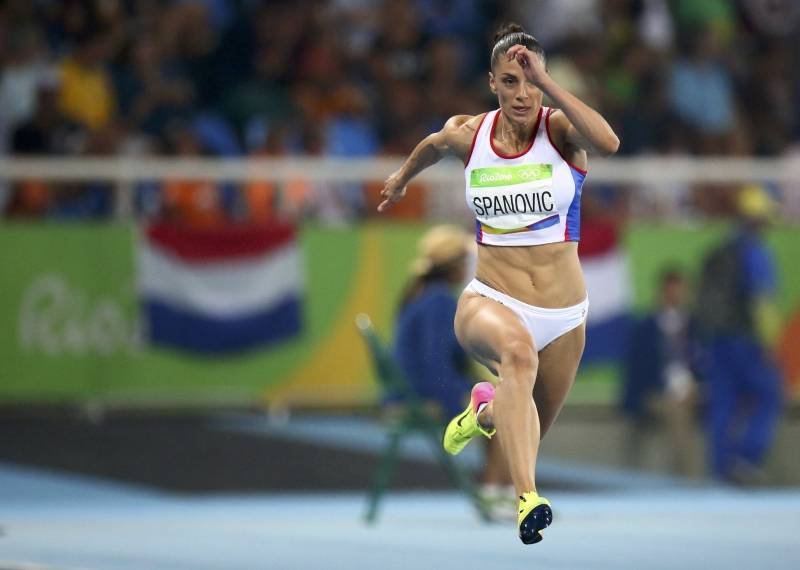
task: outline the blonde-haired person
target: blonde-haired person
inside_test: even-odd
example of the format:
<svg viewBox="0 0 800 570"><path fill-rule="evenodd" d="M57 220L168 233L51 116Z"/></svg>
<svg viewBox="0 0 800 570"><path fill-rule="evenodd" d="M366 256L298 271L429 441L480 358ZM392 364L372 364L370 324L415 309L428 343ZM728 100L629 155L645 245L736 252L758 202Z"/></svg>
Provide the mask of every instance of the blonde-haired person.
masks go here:
<svg viewBox="0 0 800 570"><path fill-rule="evenodd" d="M454 325L461 346L499 377L496 391L473 390L471 406L451 421L442 443L449 453L459 453L475 436L498 434L519 500L518 521L520 539L526 544L538 543L553 517L549 501L537 493L535 468L540 440L556 420L573 382L583 351L588 298L576 247L580 234L580 195L588 164L587 151L607 156L617 151L619 140L603 117L554 81L547 72L544 51L538 41L514 23L498 30L490 57L489 89L497 96L499 108L476 116L458 115L448 119L442 130L421 140L401 167L386 179L379 212L403 198L408 184L417 174L450 154L464 162L467 203L476 217L476 237L479 244L476 276L460 297ZM545 93L558 109L543 106Z"/></svg>
<svg viewBox="0 0 800 570"><path fill-rule="evenodd" d="M455 226L441 225L431 229L418 241L416 257L410 267L411 276L401 296L396 321L394 355L396 361L415 390L424 400L436 402L446 418L461 412L469 398L474 383L468 372L472 362L459 344L452 326L457 307L457 291L463 287L475 246L468 233ZM487 442L485 467L482 477L482 496L487 499L494 516L501 517L505 514L506 495L511 482L503 455L497 441ZM479 383L485 388L489 388L488 383Z"/></svg>

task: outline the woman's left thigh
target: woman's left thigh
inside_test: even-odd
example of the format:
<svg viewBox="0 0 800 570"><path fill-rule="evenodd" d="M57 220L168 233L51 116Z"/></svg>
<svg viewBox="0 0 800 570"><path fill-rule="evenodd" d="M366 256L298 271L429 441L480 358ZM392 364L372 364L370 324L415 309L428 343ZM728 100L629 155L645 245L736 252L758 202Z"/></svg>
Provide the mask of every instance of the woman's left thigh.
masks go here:
<svg viewBox="0 0 800 570"><path fill-rule="evenodd" d="M536 404L540 422L540 433L542 438L555 420L562 408L576 375L585 344L585 322L579 326L558 338L539 352L539 364L537 376L533 392L533 397Z"/></svg>

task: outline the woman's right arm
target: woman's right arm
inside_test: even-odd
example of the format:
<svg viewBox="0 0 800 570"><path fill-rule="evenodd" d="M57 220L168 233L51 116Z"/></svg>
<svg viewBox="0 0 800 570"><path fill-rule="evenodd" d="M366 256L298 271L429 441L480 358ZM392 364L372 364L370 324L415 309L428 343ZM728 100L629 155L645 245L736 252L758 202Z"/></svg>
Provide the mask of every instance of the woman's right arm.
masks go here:
<svg viewBox="0 0 800 570"><path fill-rule="evenodd" d="M457 115L450 118L445 124L441 131L432 134L423 139L414 149L400 168L388 177L380 194L384 199L377 208L379 212L383 212L405 195L406 187L412 178L428 167L434 165L445 156L450 155L465 158L472 140L472 135L477 126L473 124L475 117L467 115Z"/></svg>

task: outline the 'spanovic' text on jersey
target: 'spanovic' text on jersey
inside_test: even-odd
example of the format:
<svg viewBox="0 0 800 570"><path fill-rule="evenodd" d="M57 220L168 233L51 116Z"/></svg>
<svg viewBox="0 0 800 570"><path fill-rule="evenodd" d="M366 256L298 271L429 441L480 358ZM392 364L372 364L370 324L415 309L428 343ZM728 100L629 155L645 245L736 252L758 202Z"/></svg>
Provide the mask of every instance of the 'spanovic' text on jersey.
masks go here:
<svg viewBox="0 0 800 570"><path fill-rule="evenodd" d="M478 215L483 216L496 216L521 213L548 213L553 211L555 205L551 191L538 192L509 194L498 196L477 196L473 198L473 204Z"/></svg>

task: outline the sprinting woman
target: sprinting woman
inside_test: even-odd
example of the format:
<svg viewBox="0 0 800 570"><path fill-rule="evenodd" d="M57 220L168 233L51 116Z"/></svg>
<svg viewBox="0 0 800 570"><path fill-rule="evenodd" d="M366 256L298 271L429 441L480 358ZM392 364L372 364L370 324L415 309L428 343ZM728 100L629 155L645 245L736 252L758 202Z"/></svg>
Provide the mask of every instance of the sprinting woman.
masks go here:
<svg viewBox="0 0 800 570"><path fill-rule="evenodd" d="M471 404L446 427L443 444L448 453L457 454L477 435L491 437L496 433L505 454L519 501L518 520L520 539L526 544L538 543L552 520L551 504L536 491L535 468L539 443L558 416L574 379L584 347L586 316L589 304L577 252L580 229L580 197L587 166L587 151L605 156L615 153L620 142L603 117L557 84L546 72L544 51L538 42L518 25L509 24L497 33L491 55L490 90L498 96L499 109L475 116L457 115L448 120L442 130L423 139L398 170L387 177L378 211L383 211L402 198L410 179L448 154L461 158L465 164L466 200L476 219L476 238L479 246L476 276L459 298L454 328L461 346L498 376L497 386L482 382L473 387ZM541 105L545 93L558 108L548 108Z"/></svg>

